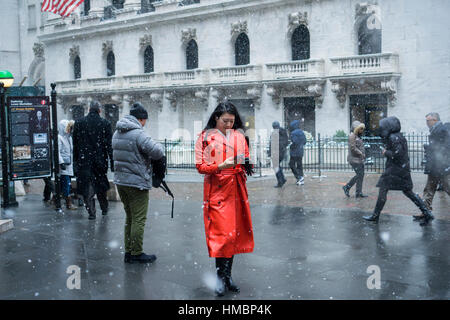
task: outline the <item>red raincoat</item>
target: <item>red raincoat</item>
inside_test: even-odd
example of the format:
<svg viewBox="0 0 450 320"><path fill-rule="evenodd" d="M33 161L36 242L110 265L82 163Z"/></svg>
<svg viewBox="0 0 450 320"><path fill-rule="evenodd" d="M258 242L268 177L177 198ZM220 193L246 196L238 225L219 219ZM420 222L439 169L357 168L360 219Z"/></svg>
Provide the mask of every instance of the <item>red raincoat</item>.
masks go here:
<svg viewBox="0 0 450 320"><path fill-rule="evenodd" d="M249 157L248 147L242 132L235 130L228 130L228 140L217 128L202 132L196 143L196 166L199 173L205 174L204 183L204 197L203 206L206 240L210 257L230 257L235 254L252 252L254 247L253 235L250 209L246 184L246 172L240 163L244 163L244 157ZM219 170L217 166L231 156L239 156L237 164L234 168Z"/></svg>

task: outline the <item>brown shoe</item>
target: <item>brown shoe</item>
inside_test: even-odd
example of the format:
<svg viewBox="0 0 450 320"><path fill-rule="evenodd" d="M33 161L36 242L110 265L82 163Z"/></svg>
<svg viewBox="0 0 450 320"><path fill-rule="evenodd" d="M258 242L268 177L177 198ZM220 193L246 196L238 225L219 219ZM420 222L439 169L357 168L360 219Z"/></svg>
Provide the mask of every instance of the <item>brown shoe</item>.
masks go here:
<svg viewBox="0 0 450 320"><path fill-rule="evenodd" d="M65 198L66 202L66 208L69 210L76 210L79 208L73 205L73 204L70 196L69 196Z"/></svg>

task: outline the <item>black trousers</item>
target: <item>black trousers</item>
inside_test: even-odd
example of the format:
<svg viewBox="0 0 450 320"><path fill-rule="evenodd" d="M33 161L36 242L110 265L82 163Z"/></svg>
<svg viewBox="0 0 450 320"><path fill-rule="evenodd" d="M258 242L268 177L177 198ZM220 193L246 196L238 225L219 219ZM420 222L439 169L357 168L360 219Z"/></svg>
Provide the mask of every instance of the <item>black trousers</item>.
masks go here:
<svg viewBox="0 0 450 320"><path fill-rule="evenodd" d="M279 185L283 184L286 180L282 169L281 164L284 159L284 155L280 154L278 163L277 168L274 163L274 166L275 174Z"/></svg>
<svg viewBox="0 0 450 320"><path fill-rule="evenodd" d="M289 165L294 175L297 180L304 175L303 173L302 156L298 157L293 157L291 156L290 158Z"/></svg>
<svg viewBox="0 0 450 320"><path fill-rule="evenodd" d="M43 178L45 185L43 193L44 201L49 201L51 198L51 194L54 193L54 186L52 182L50 177L46 177L48 178Z"/></svg>
<svg viewBox="0 0 450 320"><path fill-rule="evenodd" d="M104 212L108 212L108 207L107 192L95 192L94 188L92 183L89 183L89 187L85 189L87 190L83 196L86 208L90 216L91 215L95 215L96 213L95 202L94 196L97 195L97 198L99 202L101 210Z"/></svg>
<svg viewBox="0 0 450 320"><path fill-rule="evenodd" d="M389 189L381 188L380 187L378 197L375 208L375 213L381 213L382 210L386 202ZM422 199L421 199L411 190L402 190L403 194L411 200L419 209L423 210L424 207L425 209L425 204Z"/></svg>
<svg viewBox="0 0 450 320"><path fill-rule="evenodd" d="M351 163L351 165L356 174L347 184L347 187L350 189L356 182L356 194L361 194L362 192L362 188L364 176L365 169L364 167L364 163L360 164L355 164Z"/></svg>

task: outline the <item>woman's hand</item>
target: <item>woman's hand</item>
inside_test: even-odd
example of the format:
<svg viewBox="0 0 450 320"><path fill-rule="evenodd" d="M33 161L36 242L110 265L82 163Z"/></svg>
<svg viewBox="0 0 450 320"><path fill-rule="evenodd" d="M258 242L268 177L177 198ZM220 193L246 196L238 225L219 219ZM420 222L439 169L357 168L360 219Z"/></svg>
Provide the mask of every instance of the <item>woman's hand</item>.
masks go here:
<svg viewBox="0 0 450 320"><path fill-rule="evenodd" d="M218 169L221 169L219 170L230 168L235 166L236 164L235 165L234 157L228 157L223 163L219 164Z"/></svg>

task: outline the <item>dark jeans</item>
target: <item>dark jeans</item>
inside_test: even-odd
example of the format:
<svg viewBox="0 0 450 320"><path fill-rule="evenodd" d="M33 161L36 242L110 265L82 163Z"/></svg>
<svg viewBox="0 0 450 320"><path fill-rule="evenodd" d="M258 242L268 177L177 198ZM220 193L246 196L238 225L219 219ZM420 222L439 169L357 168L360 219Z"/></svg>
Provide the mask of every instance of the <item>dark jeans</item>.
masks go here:
<svg viewBox="0 0 450 320"><path fill-rule="evenodd" d="M54 186L51 180L51 177L46 177L48 178L43 178L45 185L43 193L44 201L49 201L51 198L51 194L54 193Z"/></svg>
<svg viewBox="0 0 450 320"><path fill-rule="evenodd" d="M281 163L284 159L284 155L281 155L281 153L278 160L278 165L273 164L274 166L275 174L279 185L283 184L286 180L282 170Z"/></svg>
<svg viewBox="0 0 450 320"><path fill-rule="evenodd" d="M89 214L90 215L94 215L96 214L95 201L94 196L97 195L97 198L99 202L101 210L104 212L108 212L108 207L107 192L98 192L96 193L93 187L93 183L90 183L86 193L83 196L86 208Z"/></svg>
<svg viewBox="0 0 450 320"><path fill-rule="evenodd" d="M381 213L382 210L385 204L387 199L388 189L380 188L378 197L375 208L375 213ZM425 208L425 204L422 199L411 190L402 190L403 194L409 198L415 205L421 209Z"/></svg>
<svg viewBox="0 0 450 320"><path fill-rule="evenodd" d="M304 175L303 172L302 157L293 157L291 156L290 158L289 165L294 175L297 180Z"/></svg>
<svg viewBox="0 0 450 320"><path fill-rule="evenodd" d="M67 175L61 175L61 190L63 197L67 198L70 194L71 186L71 177Z"/></svg>
<svg viewBox="0 0 450 320"><path fill-rule="evenodd" d="M364 176L364 163L360 164L355 164L351 163L351 165L356 174L347 184L347 186L349 190L356 182L356 193L357 195L362 193L362 188Z"/></svg>

